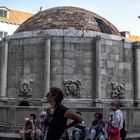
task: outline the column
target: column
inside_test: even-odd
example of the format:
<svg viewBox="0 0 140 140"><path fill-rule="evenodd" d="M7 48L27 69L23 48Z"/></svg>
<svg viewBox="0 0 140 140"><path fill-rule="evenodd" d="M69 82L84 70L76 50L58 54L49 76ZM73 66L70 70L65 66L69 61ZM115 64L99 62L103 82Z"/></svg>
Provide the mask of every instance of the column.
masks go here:
<svg viewBox="0 0 140 140"><path fill-rule="evenodd" d="M50 51L51 43L50 38L46 38L45 45L45 65L44 80L44 97L45 97L50 88Z"/></svg>
<svg viewBox="0 0 140 140"><path fill-rule="evenodd" d="M6 97L7 82L7 72L8 58L8 41L4 41L4 46L2 47L1 60L1 77L0 81L1 79L1 83L0 96L2 97Z"/></svg>
<svg viewBox="0 0 140 140"><path fill-rule="evenodd" d="M95 77L96 75L95 80L95 99L98 100L99 99L100 101L101 97L101 84L100 69L100 65L101 51L101 37L100 36L96 36L96 69L95 67L96 71Z"/></svg>
<svg viewBox="0 0 140 140"><path fill-rule="evenodd" d="M140 44L134 44L134 51L135 61L134 65L135 63L134 67L135 73L135 77L134 84L135 82L134 86L135 84L135 90L134 99L136 100L140 100L140 60L139 62L140 58Z"/></svg>

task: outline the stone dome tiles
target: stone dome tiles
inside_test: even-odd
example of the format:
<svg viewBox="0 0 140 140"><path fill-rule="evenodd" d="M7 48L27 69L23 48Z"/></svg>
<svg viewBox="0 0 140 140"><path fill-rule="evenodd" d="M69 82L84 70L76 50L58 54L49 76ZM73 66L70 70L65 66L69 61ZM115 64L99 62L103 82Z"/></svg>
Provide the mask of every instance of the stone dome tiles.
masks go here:
<svg viewBox="0 0 140 140"><path fill-rule="evenodd" d="M27 31L33 31L51 29L69 29L84 30L88 30L100 32L109 34L118 35L120 36L120 34L117 28L111 23L104 18L92 12L81 8L73 7L54 7L56 8L52 8L42 11L39 12L28 19L23 23L19 26L19 27L15 32L15 33Z"/></svg>

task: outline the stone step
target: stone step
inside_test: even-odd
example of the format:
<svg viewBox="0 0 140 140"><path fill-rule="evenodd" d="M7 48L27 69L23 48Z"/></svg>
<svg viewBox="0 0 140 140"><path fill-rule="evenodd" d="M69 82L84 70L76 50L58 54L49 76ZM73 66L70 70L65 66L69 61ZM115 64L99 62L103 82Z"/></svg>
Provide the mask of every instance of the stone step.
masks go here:
<svg viewBox="0 0 140 140"><path fill-rule="evenodd" d="M0 133L0 140L21 140L19 133L11 133L5 132L7 133L1 132ZM128 134L127 132L126 139L127 140L140 140L140 133L130 133Z"/></svg>
<svg viewBox="0 0 140 140"><path fill-rule="evenodd" d="M20 135L17 133L10 133L6 132L8 133L1 132L0 135L0 140L21 140Z"/></svg>
<svg viewBox="0 0 140 140"><path fill-rule="evenodd" d="M140 140L140 133L130 133L126 135L126 140Z"/></svg>

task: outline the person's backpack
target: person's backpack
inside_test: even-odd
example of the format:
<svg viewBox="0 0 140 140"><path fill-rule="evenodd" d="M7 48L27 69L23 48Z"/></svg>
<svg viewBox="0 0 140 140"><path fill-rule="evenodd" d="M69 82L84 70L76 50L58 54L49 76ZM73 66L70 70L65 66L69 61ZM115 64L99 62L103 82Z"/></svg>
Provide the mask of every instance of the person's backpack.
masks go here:
<svg viewBox="0 0 140 140"><path fill-rule="evenodd" d="M123 127L124 128L120 129L120 134L121 140L125 140L126 136L125 123L125 119L124 119L123 123Z"/></svg>

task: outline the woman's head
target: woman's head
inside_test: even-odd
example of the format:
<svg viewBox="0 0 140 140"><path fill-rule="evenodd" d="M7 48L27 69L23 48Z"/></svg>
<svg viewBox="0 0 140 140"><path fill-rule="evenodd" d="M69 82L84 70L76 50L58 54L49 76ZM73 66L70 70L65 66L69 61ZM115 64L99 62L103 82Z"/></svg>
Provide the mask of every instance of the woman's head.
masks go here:
<svg viewBox="0 0 140 140"><path fill-rule="evenodd" d="M25 129L32 129L32 122L29 120L27 120L25 124Z"/></svg>
<svg viewBox="0 0 140 140"><path fill-rule="evenodd" d="M115 102L111 102L110 104L110 108L111 110L115 110L119 109L119 104Z"/></svg>
<svg viewBox="0 0 140 140"><path fill-rule="evenodd" d="M94 115L95 120L101 120L103 117L102 113L97 113L97 111Z"/></svg>
<svg viewBox="0 0 140 140"><path fill-rule="evenodd" d="M48 98L53 98L55 100L56 104L60 104L62 102L63 98L63 92L60 88L54 87L52 87L46 96Z"/></svg>
<svg viewBox="0 0 140 140"><path fill-rule="evenodd" d="M98 118L100 121L103 117L102 113L98 113Z"/></svg>
<svg viewBox="0 0 140 140"><path fill-rule="evenodd" d="M47 118L47 112L43 111L41 111L40 116L40 120L43 121Z"/></svg>
<svg viewBox="0 0 140 140"><path fill-rule="evenodd" d="M97 111L94 115L95 120L99 119L98 118L98 114Z"/></svg>
<svg viewBox="0 0 140 140"><path fill-rule="evenodd" d="M30 114L29 116L31 120L35 120L36 119L36 115L34 114Z"/></svg>

